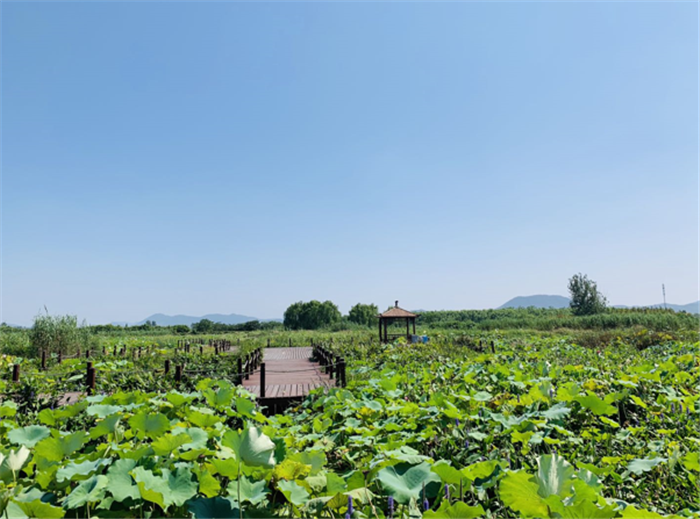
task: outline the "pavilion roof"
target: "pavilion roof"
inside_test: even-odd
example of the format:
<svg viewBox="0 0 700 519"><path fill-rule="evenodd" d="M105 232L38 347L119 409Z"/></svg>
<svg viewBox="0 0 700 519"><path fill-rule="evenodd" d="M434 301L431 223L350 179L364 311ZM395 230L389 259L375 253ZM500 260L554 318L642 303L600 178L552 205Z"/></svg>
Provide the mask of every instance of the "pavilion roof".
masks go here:
<svg viewBox="0 0 700 519"><path fill-rule="evenodd" d="M418 315L410 312L399 307L396 306L379 315L379 317L386 318L413 318L418 317Z"/></svg>

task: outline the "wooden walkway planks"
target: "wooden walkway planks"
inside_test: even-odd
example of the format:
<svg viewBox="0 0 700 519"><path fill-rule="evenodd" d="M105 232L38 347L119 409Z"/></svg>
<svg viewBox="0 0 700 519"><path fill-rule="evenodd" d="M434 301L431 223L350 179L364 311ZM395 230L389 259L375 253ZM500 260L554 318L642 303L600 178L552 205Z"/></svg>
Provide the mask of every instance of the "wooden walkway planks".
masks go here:
<svg viewBox="0 0 700 519"><path fill-rule="evenodd" d="M311 361L312 347L287 347L283 348L263 348L263 361L266 366L265 398L278 398L301 397L308 395L310 391L319 387L335 386L336 380L323 373L319 364ZM243 386L257 397L260 397L260 369L257 369L248 380L243 380Z"/></svg>

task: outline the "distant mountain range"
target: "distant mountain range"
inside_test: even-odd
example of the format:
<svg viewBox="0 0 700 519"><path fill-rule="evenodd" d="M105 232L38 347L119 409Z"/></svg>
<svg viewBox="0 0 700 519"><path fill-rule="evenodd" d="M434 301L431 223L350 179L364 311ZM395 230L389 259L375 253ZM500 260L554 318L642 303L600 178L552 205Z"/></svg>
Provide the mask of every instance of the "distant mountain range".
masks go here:
<svg viewBox="0 0 700 519"><path fill-rule="evenodd" d="M498 309L535 307L540 308L568 308L570 301L570 299L566 297L557 295L533 295L531 296L518 296L501 305Z"/></svg>
<svg viewBox="0 0 700 519"><path fill-rule="evenodd" d="M564 308L568 307L570 303L570 299L566 297L557 295L534 295L530 296L517 296L502 305L497 309L534 307L539 308ZM678 312L683 311L696 314L700 313L700 301L683 305L667 303L666 307ZM656 308L663 308L664 304L656 304L652 305L646 305L643 307ZM620 305L614 305L615 308L630 308L630 306Z"/></svg>
<svg viewBox="0 0 700 519"><path fill-rule="evenodd" d="M262 322L273 321L282 321L279 319L259 319L254 317L236 314L208 314L200 317L184 315L177 315L171 316L163 314L153 314L145 319L136 323L116 322L110 323L115 325L122 326L126 325L133 326L143 325L148 321L153 321L159 326L187 325L189 326L202 320L207 319L213 322L218 323L233 325L257 320Z"/></svg>

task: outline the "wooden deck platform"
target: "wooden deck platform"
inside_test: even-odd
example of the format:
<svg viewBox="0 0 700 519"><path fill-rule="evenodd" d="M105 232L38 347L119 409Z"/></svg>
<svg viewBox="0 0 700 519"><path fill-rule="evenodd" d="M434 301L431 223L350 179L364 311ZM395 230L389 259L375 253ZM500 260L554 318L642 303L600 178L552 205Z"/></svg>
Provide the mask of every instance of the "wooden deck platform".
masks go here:
<svg viewBox="0 0 700 519"><path fill-rule="evenodd" d="M311 361L312 347L286 347L284 348L263 348L263 359L266 369L265 396L263 400L275 399L302 398L318 387L335 386L336 380L323 373L319 363ZM243 386L260 399L260 369L258 368L248 379L243 381Z"/></svg>

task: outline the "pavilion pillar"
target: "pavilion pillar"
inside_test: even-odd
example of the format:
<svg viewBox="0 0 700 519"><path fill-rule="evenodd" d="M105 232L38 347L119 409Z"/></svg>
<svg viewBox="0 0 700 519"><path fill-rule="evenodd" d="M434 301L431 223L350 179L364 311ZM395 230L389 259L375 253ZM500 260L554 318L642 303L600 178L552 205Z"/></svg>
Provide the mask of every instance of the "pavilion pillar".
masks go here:
<svg viewBox="0 0 700 519"><path fill-rule="evenodd" d="M410 333L409 325L410 321L410 320L407 316L406 321L406 334L407 340L408 340Z"/></svg>
<svg viewBox="0 0 700 519"><path fill-rule="evenodd" d="M380 345L382 342L382 326L383 318L380 317L379 320L379 337Z"/></svg>
<svg viewBox="0 0 700 519"><path fill-rule="evenodd" d="M412 318L413 326L413 333L415 336L416 332L416 318L414 317Z"/></svg>

